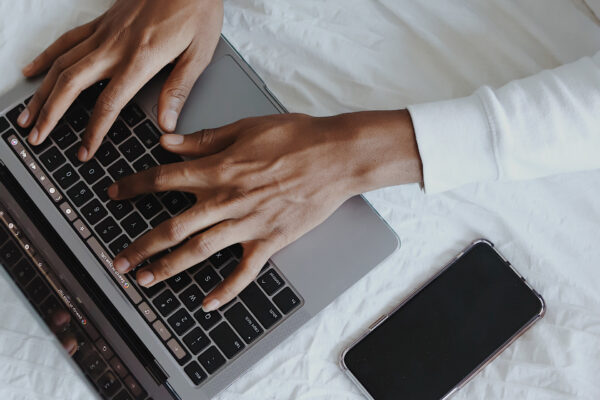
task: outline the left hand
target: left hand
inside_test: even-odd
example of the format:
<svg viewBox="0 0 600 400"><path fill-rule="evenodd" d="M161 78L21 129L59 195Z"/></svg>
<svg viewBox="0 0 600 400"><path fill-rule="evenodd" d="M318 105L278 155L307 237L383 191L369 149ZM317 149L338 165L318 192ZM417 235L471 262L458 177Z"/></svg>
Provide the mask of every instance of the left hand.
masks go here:
<svg viewBox="0 0 600 400"><path fill-rule="evenodd" d="M191 135L163 135L161 145L168 150L182 155L200 157L190 161L160 166L125 178L108 189L109 196L116 200L129 199L146 192L181 191L193 193L197 198L196 204L182 214L166 221L137 240L114 259L115 268L123 274L150 257L195 235L181 246L137 272L137 281L144 286L151 286L201 262L220 250L240 242L245 250L240 265L203 300L203 308L208 312L230 301L254 279L269 257L325 220L347 199L359 193L385 186L421 181L421 167L411 121L407 111L364 112L321 118L297 114L287 114L245 119L221 128L204 130Z"/></svg>

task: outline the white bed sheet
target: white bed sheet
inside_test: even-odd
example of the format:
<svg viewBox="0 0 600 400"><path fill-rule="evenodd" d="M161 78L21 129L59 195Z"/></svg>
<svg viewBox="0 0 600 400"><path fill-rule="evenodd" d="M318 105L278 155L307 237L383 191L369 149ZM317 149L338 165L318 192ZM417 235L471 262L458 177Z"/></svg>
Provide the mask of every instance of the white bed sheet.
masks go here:
<svg viewBox="0 0 600 400"><path fill-rule="evenodd" d="M424 195L417 185L379 190L366 196L403 239L400 249L220 395L218 399L358 399L362 397L337 367L338 353L377 316L393 306L468 243L479 236L491 239L548 301L547 315L455 396L459 399L600 399L600 170L525 182L480 184L437 195ZM496 85L591 54L600 48L600 23L579 0L478 1L342 0L226 0L225 32L290 110L320 115L363 109L399 108L412 103L466 95L482 84ZM2 274L0 278L0 399L90 399L89 389L78 379L49 334L35 323ZM100 14L111 2L106 0L0 0L0 94L20 80L19 68L66 29Z"/></svg>

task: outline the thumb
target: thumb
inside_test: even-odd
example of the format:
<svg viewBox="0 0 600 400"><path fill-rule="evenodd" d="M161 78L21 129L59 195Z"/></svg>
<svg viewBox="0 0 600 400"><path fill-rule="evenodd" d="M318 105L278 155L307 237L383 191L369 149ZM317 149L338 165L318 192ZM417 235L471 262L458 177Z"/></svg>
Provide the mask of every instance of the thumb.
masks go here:
<svg viewBox="0 0 600 400"><path fill-rule="evenodd" d="M160 140L163 147L168 151L185 156L190 156L194 157L211 155L220 152L232 144L235 140L239 131L238 123L234 123L220 128L210 129L204 129L194 133L185 135L171 134L162 135Z"/></svg>

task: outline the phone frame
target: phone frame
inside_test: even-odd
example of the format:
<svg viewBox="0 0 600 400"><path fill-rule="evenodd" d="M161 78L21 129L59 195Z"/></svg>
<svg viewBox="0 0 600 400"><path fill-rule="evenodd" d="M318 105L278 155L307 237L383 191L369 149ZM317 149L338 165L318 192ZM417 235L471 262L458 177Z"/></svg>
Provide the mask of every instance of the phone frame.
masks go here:
<svg viewBox="0 0 600 400"><path fill-rule="evenodd" d="M491 241L482 238L474 241L440 269L437 273L422 284L401 301L399 305L389 312L380 316L356 339L340 353L339 364L343 371L355 384L368 399L374 399L354 374L350 370L345 363L345 357L348 352L357 345L368 335L382 324L386 320L443 273L457 261L474 246L480 244L484 244L494 251L514 273L518 276L540 301L540 311L518 330L503 344L499 347L460 381L447 393L440 399L444 400L448 399L465 385L486 366L496 358L509 346L518 338L526 332L536 322L544 316L546 311L546 304L543 298L517 270L513 266L495 247Z"/></svg>

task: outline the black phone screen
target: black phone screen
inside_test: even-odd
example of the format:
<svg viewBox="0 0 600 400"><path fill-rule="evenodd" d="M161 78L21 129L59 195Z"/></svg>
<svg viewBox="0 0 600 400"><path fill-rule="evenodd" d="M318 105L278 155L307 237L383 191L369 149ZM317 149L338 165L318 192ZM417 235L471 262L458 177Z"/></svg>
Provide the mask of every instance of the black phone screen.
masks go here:
<svg viewBox="0 0 600 400"><path fill-rule="evenodd" d="M345 354L344 360L348 369L370 394L374 399L438 399L443 397L519 331L524 326L541 314L543 308L542 301L495 251L491 246L484 242L478 242L457 260Z"/></svg>

